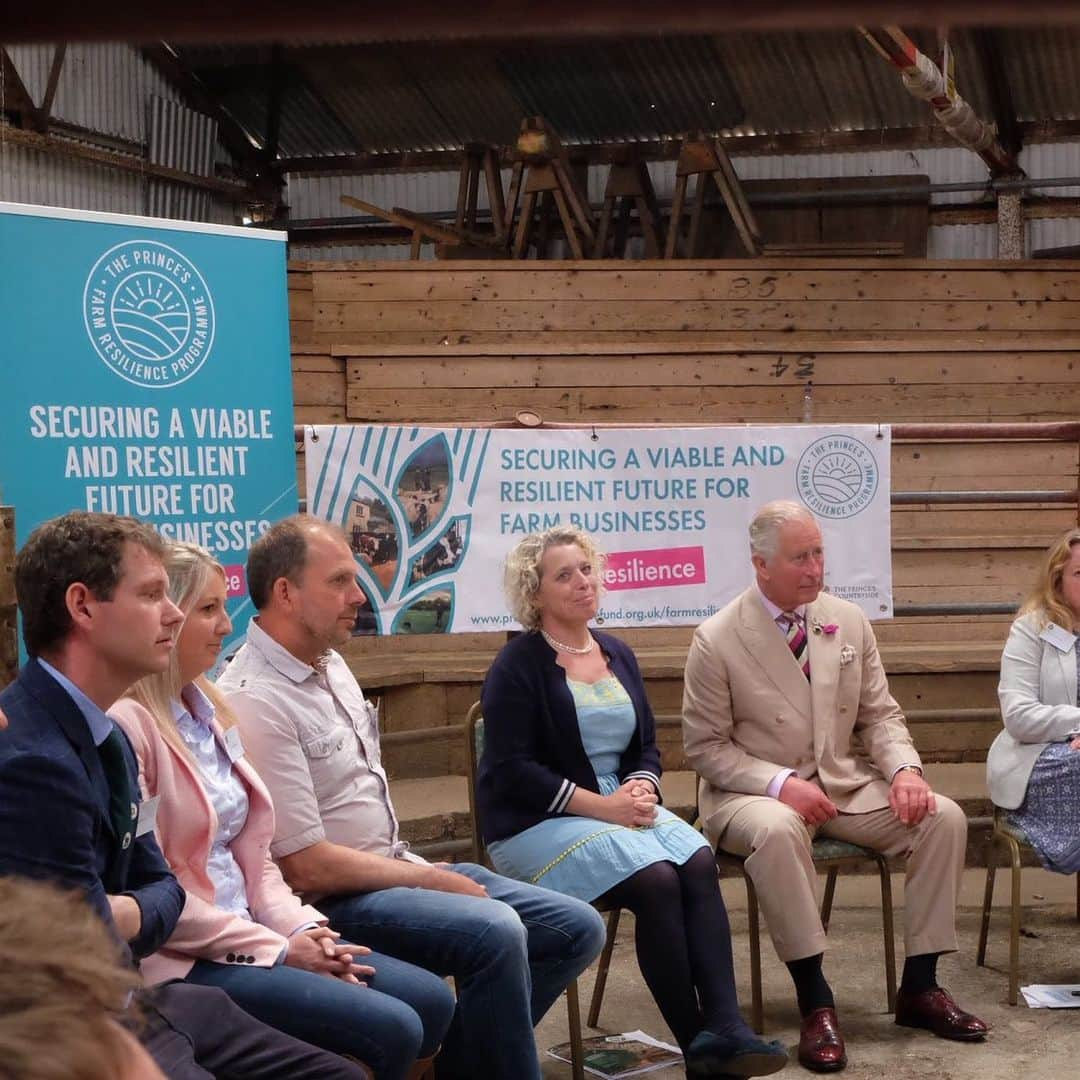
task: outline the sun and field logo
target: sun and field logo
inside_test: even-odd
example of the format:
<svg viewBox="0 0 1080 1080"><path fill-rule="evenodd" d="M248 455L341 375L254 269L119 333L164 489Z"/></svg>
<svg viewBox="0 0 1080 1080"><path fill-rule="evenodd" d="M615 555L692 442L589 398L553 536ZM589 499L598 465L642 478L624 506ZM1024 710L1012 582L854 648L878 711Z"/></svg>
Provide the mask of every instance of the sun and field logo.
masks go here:
<svg viewBox="0 0 1080 1080"><path fill-rule="evenodd" d="M799 459L796 469L797 487L802 500L813 513L822 518L847 518L859 514L872 500L878 488L879 472L875 458L869 448L857 439L844 435L830 435L819 439L808 446Z"/></svg>
<svg viewBox="0 0 1080 1080"><path fill-rule="evenodd" d="M215 317L212 296L201 273L188 258L172 247L153 240L132 240L112 247L99 258L87 277L83 301L84 322L93 347L108 368L134 385L159 388L177 385L194 375L208 358L214 341Z"/></svg>

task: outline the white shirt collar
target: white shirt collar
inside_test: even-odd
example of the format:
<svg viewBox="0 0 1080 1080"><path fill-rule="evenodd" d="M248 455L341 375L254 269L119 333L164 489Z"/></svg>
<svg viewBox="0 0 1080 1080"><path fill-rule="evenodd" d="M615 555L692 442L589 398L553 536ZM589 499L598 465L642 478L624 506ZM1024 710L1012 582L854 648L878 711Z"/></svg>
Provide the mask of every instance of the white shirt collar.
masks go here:
<svg viewBox="0 0 1080 1080"><path fill-rule="evenodd" d="M300 660L271 636L261 629L256 620L249 622L246 639L247 644L263 656L271 665L292 682L299 684L319 673L313 666Z"/></svg>
<svg viewBox="0 0 1080 1080"><path fill-rule="evenodd" d="M759 597L773 621L786 616L788 611L779 607L768 598L762 591L759 584L755 583ZM793 609L794 612L805 625L807 604L802 604Z"/></svg>

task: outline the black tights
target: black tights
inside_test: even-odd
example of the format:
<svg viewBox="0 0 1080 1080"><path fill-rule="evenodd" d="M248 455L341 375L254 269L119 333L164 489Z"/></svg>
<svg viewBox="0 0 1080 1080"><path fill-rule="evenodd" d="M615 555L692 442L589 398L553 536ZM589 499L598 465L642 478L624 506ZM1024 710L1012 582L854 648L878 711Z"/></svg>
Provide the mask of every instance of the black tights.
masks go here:
<svg viewBox="0 0 1080 1080"><path fill-rule="evenodd" d="M604 899L632 911L636 921L635 942L640 971L663 1016L683 1049L702 1029L748 1037L750 1033L739 1011L734 979L730 929L712 852L704 847L680 867L664 860L642 869L607 892Z"/></svg>

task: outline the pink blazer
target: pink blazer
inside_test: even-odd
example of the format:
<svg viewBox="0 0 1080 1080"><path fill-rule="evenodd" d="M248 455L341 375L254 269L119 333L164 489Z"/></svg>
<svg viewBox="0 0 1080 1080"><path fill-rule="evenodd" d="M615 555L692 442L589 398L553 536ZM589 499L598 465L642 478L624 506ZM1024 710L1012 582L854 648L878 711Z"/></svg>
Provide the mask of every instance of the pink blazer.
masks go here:
<svg viewBox="0 0 1080 1080"><path fill-rule="evenodd" d="M242 831L234 838L230 848L243 874L252 922L215 906L215 888L207 873L207 861L219 822L195 767L163 739L151 714L136 702L125 697L108 711L127 733L137 756L144 798L160 796L154 829L162 852L188 895L179 922L163 948L141 962L141 971L148 984L186 976L197 959L268 967L275 964L293 930L307 922L326 922L324 915L305 904L290 890L268 852L275 825L273 808L269 793L245 757L233 765L249 796L249 815ZM222 730L214 723L215 732L220 739Z"/></svg>

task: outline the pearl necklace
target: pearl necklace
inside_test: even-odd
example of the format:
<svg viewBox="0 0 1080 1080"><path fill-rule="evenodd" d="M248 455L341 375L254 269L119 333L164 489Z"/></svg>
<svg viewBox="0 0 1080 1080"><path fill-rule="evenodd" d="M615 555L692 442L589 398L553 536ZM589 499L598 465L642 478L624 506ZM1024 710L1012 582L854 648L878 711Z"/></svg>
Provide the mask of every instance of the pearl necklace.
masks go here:
<svg viewBox="0 0 1080 1080"><path fill-rule="evenodd" d="M553 649L574 655L587 655L592 651L595 645L595 640L590 635L588 644L583 647L578 647L566 644L551 637L546 631L541 628L540 632L542 637Z"/></svg>

